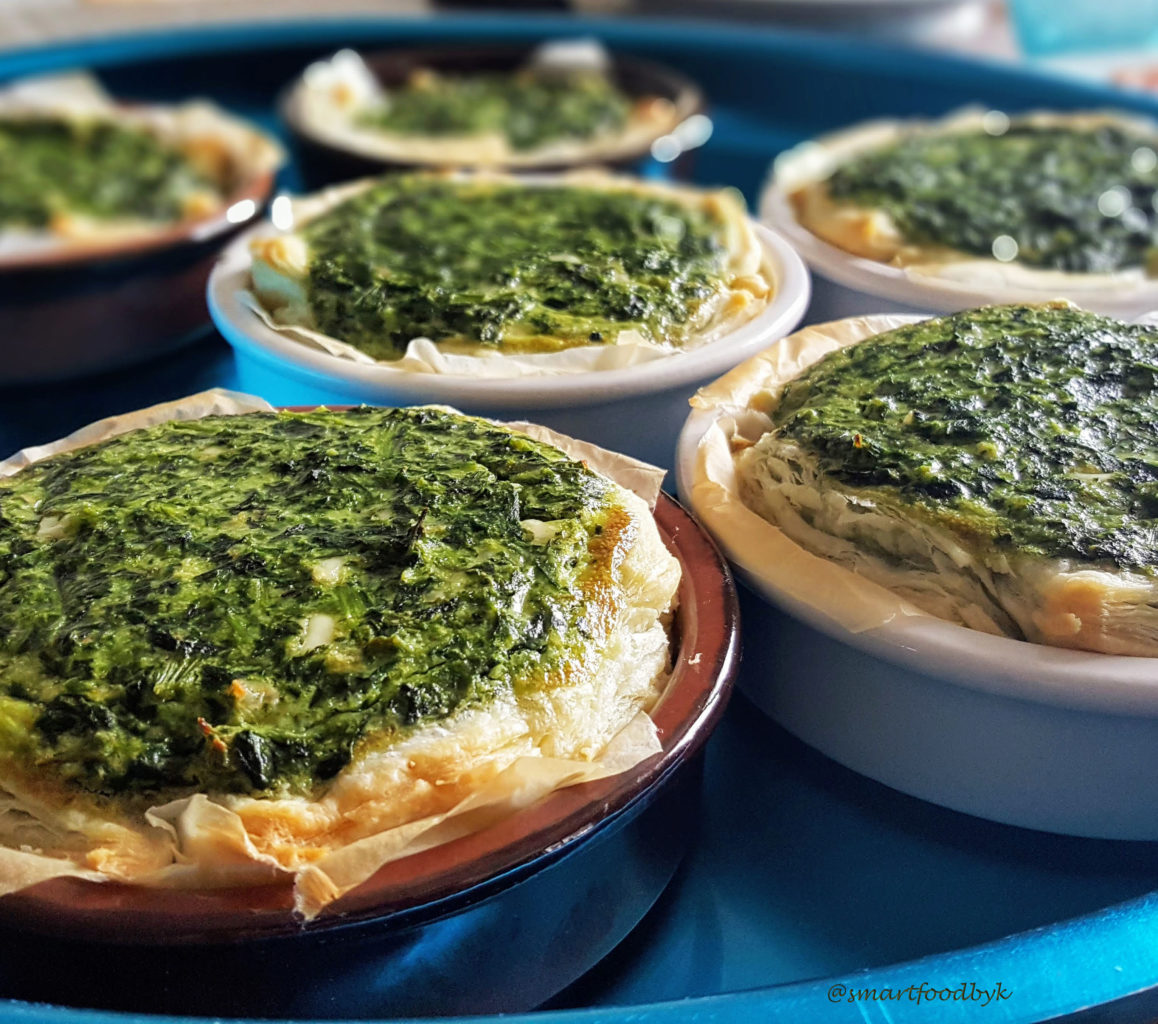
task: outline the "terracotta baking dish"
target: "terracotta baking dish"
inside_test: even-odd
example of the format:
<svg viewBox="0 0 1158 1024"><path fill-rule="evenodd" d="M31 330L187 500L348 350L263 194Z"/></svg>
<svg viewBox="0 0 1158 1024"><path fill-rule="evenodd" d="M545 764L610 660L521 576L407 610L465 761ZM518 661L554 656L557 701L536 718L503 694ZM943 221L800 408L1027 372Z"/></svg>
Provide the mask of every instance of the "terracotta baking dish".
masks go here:
<svg viewBox="0 0 1158 1024"><path fill-rule="evenodd" d="M293 1017L415 1015L514 1011L532 1008L574 980L613 948L644 915L669 881L695 828L699 781L699 752L725 706L738 662L738 617L734 584L714 544L682 507L664 493L655 511L661 534L684 568L673 632L673 675L653 713L664 751L621 775L561 790L499 825L388 865L304 926L293 916L288 885L193 892L54 879L0 900L0 997L158 1013Z"/></svg>
<svg viewBox="0 0 1158 1024"><path fill-rule="evenodd" d="M265 172L242 185L214 217L180 225L144 237L28 254L0 256L0 336L4 341L0 359L0 386L65 379L111 369L154 357L193 339L208 323L203 290L221 244L261 214L274 187L274 173Z"/></svg>

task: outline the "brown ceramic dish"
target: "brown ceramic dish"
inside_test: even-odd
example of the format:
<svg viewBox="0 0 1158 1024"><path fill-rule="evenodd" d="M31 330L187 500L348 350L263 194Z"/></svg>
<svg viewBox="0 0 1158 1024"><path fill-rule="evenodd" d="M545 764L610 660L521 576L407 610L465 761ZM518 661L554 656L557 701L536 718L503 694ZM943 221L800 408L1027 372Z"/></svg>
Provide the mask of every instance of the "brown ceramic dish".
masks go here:
<svg viewBox="0 0 1158 1024"><path fill-rule="evenodd" d="M381 51L362 57L373 76L386 88L400 86L418 69L426 68L449 74L509 71L525 65L536 45L529 44L450 46ZM310 189L349 179L394 170L419 169L435 166L428 162L370 156L345 149L312 135L295 114L291 100L297 82L288 89L279 106L294 139L305 182ZM610 75L631 98L656 97L670 101L675 112L672 124L678 125L706 108L699 86L681 73L662 64L614 53L610 55ZM663 128L634 148L609 159L587 156L564 161L550 160L519 165L519 172L556 172L593 164L629 171L650 154L651 143L671 129ZM492 170L509 169L491 165Z"/></svg>
<svg viewBox="0 0 1158 1024"><path fill-rule="evenodd" d="M487 990L483 999L444 978L435 987L365 995L365 1013L457 1013L530 1008L590 967L630 930L666 885L685 847L697 808L698 753L724 709L738 662L738 620L734 585L717 549L695 521L664 493L655 510L662 536L683 569L673 633L673 675L653 713L664 751L624 774L562 790L499 825L388 865L304 926L292 915L288 885L191 892L57 879L0 899L0 996L161 1012L299 1014L343 984L359 959L371 956L385 977L393 957L411 956L402 974L413 981L415 948L435 929L448 929L478 952L467 974L498 977L522 956L540 957L545 936L571 935L568 953L533 980ZM157 992L132 984L129 977L153 964L170 980ZM245 991L195 983L208 975L246 978ZM66 955L72 968L63 982L59 967L36 967L43 956L58 966ZM449 968L433 959L420 970L445 976ZM231 964L223 976L216 964Z"/></svg>
<svg viewBox="0 0 1158 1024"><path fill-rule="evenodd" d="M274 172L266 170L253 175L224 200L218 212L207 218L166 226L139 236L73 244L22 254L0 254L0 386L65 379L111 369L152 358L191 340L209 322L203 299L205 284L221 244L261 215L274 187Z"/></svg>

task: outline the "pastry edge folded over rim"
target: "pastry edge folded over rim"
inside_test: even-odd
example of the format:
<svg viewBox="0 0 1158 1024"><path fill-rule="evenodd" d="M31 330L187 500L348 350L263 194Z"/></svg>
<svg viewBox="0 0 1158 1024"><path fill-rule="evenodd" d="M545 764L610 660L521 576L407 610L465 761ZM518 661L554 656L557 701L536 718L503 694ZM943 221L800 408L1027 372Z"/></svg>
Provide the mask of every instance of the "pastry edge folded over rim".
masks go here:
<svg viewBox="0 0 1158 1024"><path fill-rule="evenodd" d="M20 770L0 763L0 896L57 875L194 889L294 879L296 911L306 920L389 861L484 827L561 787L621 772L660 750L654 727L646 715L666 684L671 665L668 629L681 574L679 563L666 549L645 500L613 481L615 527L597 557L596 603L599 624L609 638L583 665L568 664L562 683L508 696L484 708L464 708L444 721L419 726L394 747L362 752L334 780L319 799L199 794L128 813L111 801L32 780Z"/></svg>
<svg viewBox="0 0 1158 1024"><path fill-rule="evenodd" d="M253 126L206 100L193 100L177 105L120 105L107 95L94 78L61 75L59 104L53 101L53 80L41 81L36 102L28 103L0 92L0 119L58 118L77 122L106 122L148 132L183 154L195 168L223 185L221 193L192 189L185 198L183 214L180 220L104 219L73 212L61 212L42 230L0 224L0 239L8 250L23 242L29 244L54 242L65 248L74 244L78 248L144 239L211 218L225 210L239 192L283 163L284 152L279 144ZM76 106L78 88L82 92L83 106Z"/></svg>
<svg viewBox="0 0 1158 1024"><path fill-rule="evenodd" d="M605 352L610 345L634 344L675 354L692 350L717 340L760 315L775 295L776 279L761 242L740 201L725 190L709 191L618 176L598 171L581 170L562 174L522 178L496 173L422 172L436 177L536 187L568 186L662 196L692 207L712 206L723 215L730 258L722 290L699 311L701 320L679 344L659 344L644 338L633 328L624 328L615 339L598 345L572 345L544 353L506 343L495 345L446 339L435 343L449 352L488 357L527 354L547 355L581 351ZM366 360L366 354L338 338L316 332L306 289L309 267L309 245L301 235L291 232L283 234L260 234L250 242L252 287L256 300L269 317L272 328L290 335L299 330L329 343L326 348L339 355L350 349ZM295 202L293 224L301 227L380 181L371 177L305 197ZM397 360L373 360L376 365L389 366Z"/></svg>
<svg viewBox="0 0 1158 1024"><path fill-rule="evenodd" d="M884 209L859 206L850 201L835 201L829 196L826 179L833 171L854 156L883 147L915 134L947 134L982 130L987 110L970 106L935 120L914 119L906 120L884 119L869 121L816 138L780 155L761 199L762 216L774 226L806 232L838 253L879 263L915 278L927 277L955 285L992 285L1039 291L1043 299L1071 291L1158 289L1158 280L1147 276L1141 267L1106 273L1084 273L1032 267L936 245L907 241L889 214ZM1017 120L1042 127L1067 126L1079 129L1111 124L1151 136L1158 146L1158 124L1144 118L1113 111L1088 111L1069 113L1038 111L1014 115Z"/></svg>
<svg viewBox="0 0 1158 1024"><path fill-rule="evenodd" d="M626 124L618 129L600 132L587 138L562 138L522 150L513 148L502 133L448 136L402 134L357 123L356 119L387 94L361 60L339 66L332 60L324 82L306 75L294 85L286 106L291 120L298 129L315 140L363 157L413 165L530 171L542 167L621 160L639 155L657 138L672 131L692 112L660 97L635 97ZM595 67L586 69L606 74L606 67Z"/></svg>
<svg viewBox="0 0 1158 1024"><path fill-rule="evenodd" d="M750 548L742 563L747 570L857 632L902 615L926 615L1015 640L1019 629L1033 643L1113 654L1158 657L1158 581L1138 573L1112 572L1063 559L991 555L988 560L969 550L947 530L924 523L915 531L893 506L843 488L837 481L825 486L787 442L775 463L762 460L756 446L771 426L770 415L784 386L828 353L924 317L869 316L808 327L746 363L703 390L692 401L698 408L718 411L720 417L701 443L694 472L694 507L714 530L723 527L733 542L743 534ZM874 542L895 556L914 555L923 563L919 568L897 567L857 546L857 531L870 532ZM786 542L795 551L786 571L762 561L769 551ZM731 470L721 466L724 441Z"/></svg>

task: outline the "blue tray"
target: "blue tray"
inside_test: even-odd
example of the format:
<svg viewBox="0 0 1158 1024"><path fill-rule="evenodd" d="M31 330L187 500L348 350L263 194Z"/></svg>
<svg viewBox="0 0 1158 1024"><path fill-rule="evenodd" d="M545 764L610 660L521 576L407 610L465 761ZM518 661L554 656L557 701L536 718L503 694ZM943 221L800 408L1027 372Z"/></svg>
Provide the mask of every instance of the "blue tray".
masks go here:
<svg viewBox="0 0 1158 1024"><path fill-rule="evenodd" d="M537 1014L502 1018L508 1024L567 1024L734 1021L1034 1021L1056 1018L1153 1020L1158 1014L1158 846L1071 839L990 824L922 803L859 777L802 746L737 696L707 751L704 813L689 857L655 910L615 953ZM1015 69L765 30L707 25L490 16L397 21L375 19L173 32L0 54L0 79L79 66L95 67L116 93L155 100L205 94L275 129L274 95L308 60L346 44L360 47L439 41L522 40L579 33L597 35L615 47L674 64L700 81L711 100L716 132L694 162L697 181L735 184L753 199L769 160L781 149L825 129L880 114L938 114L970 101L1005 108L1118 106L1158 115L1155 102ZM208 327L204 338L182 352L117 375L43 388L0 389L0 450L46 441L99 417L217 385L235 385L233 356ZM155 1019L0 1000L0 1019L28 1024L145 1024ZM749 663L759 658L764 637L746 638Z"/></svg>

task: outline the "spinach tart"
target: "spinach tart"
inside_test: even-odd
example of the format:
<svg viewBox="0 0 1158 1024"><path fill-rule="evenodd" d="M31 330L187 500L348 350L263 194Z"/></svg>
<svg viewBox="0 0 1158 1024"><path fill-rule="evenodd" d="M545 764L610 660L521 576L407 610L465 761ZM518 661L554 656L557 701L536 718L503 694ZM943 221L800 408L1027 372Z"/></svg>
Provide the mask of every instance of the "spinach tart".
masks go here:
<svg viewBox="0 0 1158 1024"><path fill-rule="evenodd" d="M281 161L283 151L272 139L207 102L195 101L173 106L119 105L88 76L62 76L18 82L0 91L0 256L23 256L40 251L76 248L163 235L177 227L218 218L237 197L268 191L268 179ZM250 208L238 221L250 218L256 210L251 198Z"/></svg>
<svg viewBox="0 0 1158 1024"><path fill-rule="evenodd" d="M822 137L780 156L763 204L766 215L780 226L788 224L847 255L951 282L982 283L1038 292L1043 299L1084 291L1144 289L1158 273L1158 127L1145 119L1112 112L1034 113L1007 115L999 111L965 110L934 121L874 121Z"/></svg>
<svg viewBox="0 0 1158 1024"><path fill-rule="evenodd" d="M579 166L641 158L656 139L671 132L702 104L698 89L674 72L645 63L611 57L600 45L583 42L555 42L522 53L518 47L479 47L462 51L452 48L423 51L381 54L366 60L347 49L309 67L291 91L286 104L289 122L307 138L362 157L413 167L526 170Z"/></svg>
<svg viewBox="0 0 1158 1024"><path fill-rule="evenodd" d="M1039 643L1115 654L1158 655L1158 379L1155 375L1158 329L1092 314L1065 303L987 307L876 332L867 320L850 320L810 329L785 343L791 349L720 382L745 392L760 426L732 439L738 497L792 542L900 596L926 612L977 629Z"/></svg>
<svg viewBox="0 0 1158 1024"><path fill-rule="evenodd" d="M677 352L708 343L755 317L772 298L772 277L762 245L738 195L728 190L711 192L583 172L526 179L489 175L412 174L363 181L306 199L296 208L292 233L259 235L250 243L252 290L267 324L323 345L333 354L397 363L415 340L436 344L441 351L474 355L536 355L573 351L601 355L611 348Z"/></svg>
<svg viewBox="0 0 1158 1024"><path fill-rule="evenodd" d="M642 499L553 446L508 427L434 408L362 408L344 411L165 414L163 421L50 455L0 483L0 893L58 873L157 885L196 887L295 878L298 910L310 915L473 801L520 803L551 788L611 772L609 750L634 753L633 764L657 748L646 714L668 673L668 624L680 573Z"/></svg>

